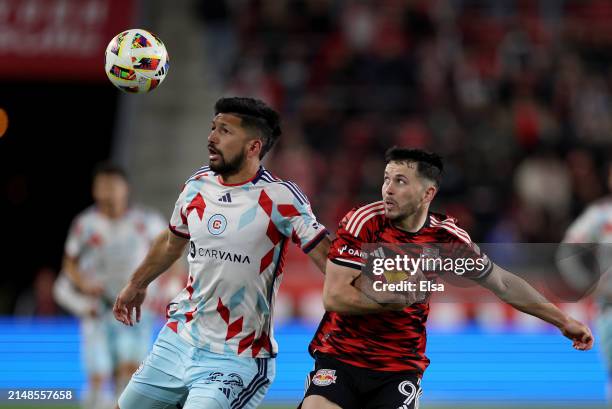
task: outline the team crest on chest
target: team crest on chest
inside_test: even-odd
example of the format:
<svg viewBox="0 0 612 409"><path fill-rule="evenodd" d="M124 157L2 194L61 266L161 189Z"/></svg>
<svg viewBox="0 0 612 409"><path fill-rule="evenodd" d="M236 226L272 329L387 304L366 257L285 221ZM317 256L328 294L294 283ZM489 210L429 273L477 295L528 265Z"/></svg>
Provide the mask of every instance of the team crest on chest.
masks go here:
<svg viewBox="0 0 612 409"><path fill-rule="evenodd" d="M225 217L221 214L214 214L208 221L208 231L213 235L218 235L222 234L225 230L227 226L227 221Z"/></svg>

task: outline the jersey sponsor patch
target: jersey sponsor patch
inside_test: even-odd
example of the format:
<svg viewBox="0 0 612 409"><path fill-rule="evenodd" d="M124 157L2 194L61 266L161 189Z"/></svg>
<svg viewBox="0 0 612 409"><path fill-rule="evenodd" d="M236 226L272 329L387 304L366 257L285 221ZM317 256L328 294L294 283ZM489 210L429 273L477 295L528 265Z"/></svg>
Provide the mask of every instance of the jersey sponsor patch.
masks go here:
<svg viewBox="0 0 612 409"><path fill-rule="evenodd" d="M335 382L337 378L335 375L336 370L324 369L319 369L315 374L312 379L312 383L318 386L327 386Z"/></svg>

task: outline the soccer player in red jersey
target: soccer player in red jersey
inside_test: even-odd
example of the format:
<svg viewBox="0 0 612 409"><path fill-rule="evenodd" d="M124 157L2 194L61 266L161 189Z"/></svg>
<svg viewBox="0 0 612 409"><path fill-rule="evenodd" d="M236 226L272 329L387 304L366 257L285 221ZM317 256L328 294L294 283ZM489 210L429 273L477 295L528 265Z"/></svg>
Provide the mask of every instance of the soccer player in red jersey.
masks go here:
<svg viewBox="0 0 612 409"><path fill-rule="evenodd" d="M442 159L437 155L419 150L392 148L387 153L382 194L383 200L351 210L342 220L329 253L323 295L326 312L308 349L315 360L315 368L309 375L304 399L301 405L303 409L351 409L388 408L417 409L421 393L420 380L430 361L425 355L426 335L425 323L430 309L427 301L407 304L368 301L355 283L366 261L362 247L363 243L384 243L407 244L434 243L467 248L472 254L466 256L481 259L482 267L462 275L491 291L502 300L519 310L537 317L558 327L563 335L573 341L573 348L586 351L592 347L593 337L588 327L567 315L547 300L525 281L494 264L471 241L468 234L455 224L455 219L445 215L430 212L429 207L438 190L443 170Z"/></svg>

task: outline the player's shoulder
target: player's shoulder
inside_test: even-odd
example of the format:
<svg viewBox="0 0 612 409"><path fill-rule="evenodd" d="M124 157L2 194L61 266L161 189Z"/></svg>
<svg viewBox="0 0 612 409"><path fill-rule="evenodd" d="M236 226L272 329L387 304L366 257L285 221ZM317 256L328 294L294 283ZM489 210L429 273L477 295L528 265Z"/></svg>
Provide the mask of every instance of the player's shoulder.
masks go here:
<svg viewBox="0 0 612 409"><path fill-rule="evenodd" d="M203 178L208 177L213 173L208 165L203 165L195 171L192 174L185 182L184 184L185 186L191 183L196 182L199 180Z"/></svg>
<svg viewBox="0 0 612 409"><path fill-rule="evenodd" d="M80 212L74 217L73 221L77 223L95 223L101 217L101 213L100 213L95 205L91 205Z"/></svg>
<svg viewBox="0 0 612 409"><path fill-rule="evenodd" d="M340 223L340 228L343 229L351 235L355 237L362 237L369 232L379 227L384 220L385 216L384 201L377 201L354 207L345 215Z"/></svg>
<svg viewBox="0 0 612 409"><path fill-rule="evenodd" d="M71 231L74 233L79 234L84 231L96 231L101 224L101 213L97 209L96 205L91 205L80 212L73 218L71 226Z"/></svg>
<svg viewBox="0 0 612 409"><path fill-rule="evenodd" d="M585 210L585 212L599 213L604 214L602 213L609 214L612 210L612 196L606 196L595 201L588 206Z"/></svg>
<svg viewBox="0 0 612 409"><path fill-rule="evenodd" d="M436 231L436 233L440 234L451 240L459 240L463 242L470 243L472 242L471 238L467 232L459 226L458 220L454 217L446 214L434 212L429 212L429 226Z"/></svg>
<svg viewBox="0 0 612 409"><path fill-rule="evenodd" d="M295 200L302 205L308 205L309 201L306 195L295 182L278 177L266 169L262 167L259 172L256 178L256 184L260 184L272 195L276 198L285 201L291 201Z"/></svg>

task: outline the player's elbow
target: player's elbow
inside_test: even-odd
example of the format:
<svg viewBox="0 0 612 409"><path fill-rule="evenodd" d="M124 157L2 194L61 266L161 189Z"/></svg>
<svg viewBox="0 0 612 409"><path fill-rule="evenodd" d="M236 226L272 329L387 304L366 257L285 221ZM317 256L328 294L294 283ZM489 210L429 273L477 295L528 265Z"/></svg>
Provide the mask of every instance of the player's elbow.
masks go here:
<svg viewBox="0 0 612 409"><path fill-rule="evenodd" d="M323 303L324 307L327 312L345 313L349 313L353 311L353 302L349 299L347 295L347 291L345 291L341 288L336 288L334 289L326 289L323 294Z"/></svg>
<svg viewBox="0 0 612 409"><path fill-rule="evenodd" d="M333 288L325 287L323 294L323 303L324 307L327 312L342 312L341 304L341 297L338 290Z"/></svg>
<svg viewBox="0 0 612 409"><path fill-rule="evenodd" d="M324 309L328 312L334 312L336 305L334 297L330 293L330 291L324 291L323 296L323 303Z"/></svg>

